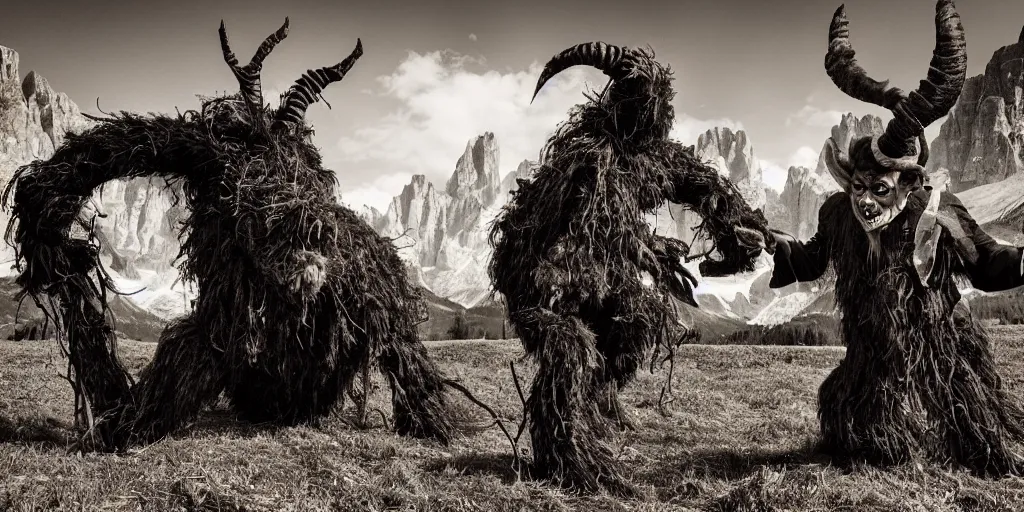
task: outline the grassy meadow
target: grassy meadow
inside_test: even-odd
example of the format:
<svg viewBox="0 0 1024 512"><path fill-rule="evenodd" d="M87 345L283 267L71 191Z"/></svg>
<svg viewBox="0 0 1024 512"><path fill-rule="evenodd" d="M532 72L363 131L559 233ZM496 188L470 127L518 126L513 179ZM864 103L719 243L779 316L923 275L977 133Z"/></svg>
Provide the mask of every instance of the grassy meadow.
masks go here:
<svg viewBox="0 0 1024 512"><path fill-rule="evenodd" d="M485 413L458 397L480 420L482 430L448 446L394 436L382 423L390 417L389 394L385 387L372 393L370 424L357 427L352 402L318 427L276 428L238 424L222 404L203 414L199 421L163 441L125 455L69 454L72 397L70 387L60 376L67 366L54 342L0 342L0 510L81 510L372 511L395 510L466 511L628 511L705 510L714 511L1009 511L1024 510L1024 479L985 480L939 467L912 466L883 470L866 467L840 469L812 451L817 431L816 388L844 354L841 347L731 346L687 346L677 353L669 418L659 414L657 402L668 369L644 373L622 396L639 430L618 435L612 442L628 474L647 494L640 500L622 502L607 496L576 496L517 474L510 444ZM522 410L508 364L514 361L523 386L527 389L533 372L516 341L427 342L433 356L449 375L456 377L500 415L514 435ZM994 345L1006 385L1021 397L1024 386L1024 328L993 327ZM151 356L155 344L127 341L122 344L123 359L136 372ZM528 452L528 436L524 435L519 447Z"/></svg>

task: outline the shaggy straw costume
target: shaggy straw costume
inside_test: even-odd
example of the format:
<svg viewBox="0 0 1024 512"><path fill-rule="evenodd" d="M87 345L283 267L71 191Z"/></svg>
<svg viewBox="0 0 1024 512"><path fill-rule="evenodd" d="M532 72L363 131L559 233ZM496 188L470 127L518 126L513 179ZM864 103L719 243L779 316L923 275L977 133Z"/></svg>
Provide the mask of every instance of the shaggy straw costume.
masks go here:
<svg viewBox="0 0 1024 512"><path fill-rule="evenodd" d="M670 200L698 211L724 260L701 262L704 275L749 271L770 232L760 210L751 210L728 180L696 158L692 149L667 138L674 118L670 70L657 63L650 52L590 42L567 49L547 63L536 90L559 72L574 65L593 65L612 79L604 94L571 110L570 117L547 142L540 167L532 180L519 180L519 189L493 225L490 240L495 249L489 271L495 289L507 300L510 319L526 350L539 364L528 402L535 475L587 491L604 487L615 493L631 493L634 489L619 474L610 449L598 439L610 433L615 423L625 426L616 394L636 373L648 349L666 337L678 337L671 296L696 306L692 293L693 278L679 263L689 250L684 243L654 235L643 218ZM654 287L645 287L640 276L645 272L654 277Z"/></svg>
<svg viewBox="0 0 1024 512"><path fill-rule="evenodd" d="M954 463L985 475L1013 474L1018 468L1014 445L1022 440L1024 413L1003 389L990 352L988 336L961 302L956 282L969 281L975 287L989 292L1023 285L1021 248L998 244L983 232L954 195L923 186L927 149L923 129L948 112L961 92L966 72L965 38L952 1L940 0L936 16L937 43L927 78L910 95L869 78L855 62L843 6L836 11L831 27L826 67L835 84L852 97L892 109L895 115L883 135L855 140L846 154L831 139L825 154L828 167L845 191L836 193L820 208L818 233L806 244L781 235L776 246L772 287L820 278L830 267L836 278L836 292L847 356L823 383L819 393L819 414L824 447L837 458L883 464L899 463L921 458ZM938 199L938 238L918 244L915 236L929 200ZM921 140L919 155L914 140Z"/></svg>
<svg viewBox="0 0 1024 512"><path fill-rule="evenodd" d="M336 203L334 173L323 168L304 121L305 110L328 84L340 81L362 54L361 42L340 64L305 73L283 97L279 110L264 106L259 78L263 60L287 34L288 21L262 44L249 66L241 67L229 47L223 23L220 32L224 57L240 83L241 94L204 101L201 109L173 117L121 114L99 120L98 126L69 138L48 161L37 161L20 169L5 193L5 204L13 189L13 217L7 239L17 248L22 270L17 282L61 321L80 394L97 421L93 423L107 449L155 441L191 419L223 391L241 418L287 425L313 421L326 416L359 371L376 360L392 388L396 429L399 433L448 441L456 433L446 405L443 378L416 337L415 320L423 305L390 241L380 237L351 211ZM173 322L163 333L154 358L135 386L118 359L103 290L113 287L99 266L98 248L92 241L71 239L68 232L94 189L111 180L158 175L169 180L182 180L190 213L183 223L182 277L196 281L199 293L194 312Z"/></svg>

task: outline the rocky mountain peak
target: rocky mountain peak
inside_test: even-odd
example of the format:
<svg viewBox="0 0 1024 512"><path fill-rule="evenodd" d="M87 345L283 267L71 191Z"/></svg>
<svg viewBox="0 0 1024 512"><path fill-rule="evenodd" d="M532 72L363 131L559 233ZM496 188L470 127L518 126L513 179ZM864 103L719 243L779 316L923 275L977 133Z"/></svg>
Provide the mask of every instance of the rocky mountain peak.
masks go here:
<svg viewBox="0 0 1024 512"><path fill-rule="evenodd" d="M19 54L12 49L0 46L0 132L6 135L5 140L0 140L0 178L6 183L16 167L37 158L43 158L53 153L63 141L67 132L83 130L93 125L92 121L82 116L78 106L63 93L56 93L45 78L33 70L21 82L19 74Z"/></svg>
<svg viewBox="0 0 1024 512"><path fill-rule="evenodd" d="M967 79L957 103L941 126L939 135L932 144L930 159L926 167L930 171L944 168L949 170L949 189L954 193L1003 180L1021 171L1024 160L1024 39L1017 42L997 49L986 66L985 73Z"/></svg>
<svg viewBox="0 0 1024 512"><path fill-rule="evenodd" d="M884 125L882 119L877 116L870 114L858 117L851 113L844 113L838 125L831 127L831 137L842 151L848 152L851 144L855 140L865 136L878 135L884 132ZM825 165L823 150L819 155L819 159L815 172L820 175L830 176Z"/></svg>
<svg viewBox="0 0 1024 512"><path fill-rule="evenodd" d="M494 200L500 181L500 174L498 169L499 155L499 149L493 133L487 132L468 142L463 155L458 159L455 172L446 184L446 191L449 196L459 199L474 196L483 204L489 204Z"/></svg>
<svg viewBox="0 0 1024 512"><path fill-rule="evenodd" d="M510 198L509 194L519 188L518 180L530 177L535 170L536 163L529 160L524 160L518 165L516 170L508 174L501 182L498 194L495 200L502 203L506 202Z"/></svg>
<svg viewBox="0 0 1024 512"><path fill-rule="evenodd" d="M396 243L400 248L400 255L413 266L418 279L434 293L468 307L487 297L490 285L486 272L490 249L487 238L491 220L508 200L510 191L518 189L517 179L530 177L536 164L528 160L519 163L516 169L502 179L499 170L500 156L497 138L490 131L469 140L443 190L436 189L423 175L415 175L400 195L393 198L386 213L373 224L378 233L393 238L404 237ZM363 210L363 218L373 218L374 213Z"/></svg>
<svg viewBox="0 0 1024 512"><path fill-rule="evenodd" d="M183 215L184 203L173 206L173 195L179 187L166 194L163 180L136 179L131 181L113 181L93 193L93 198L106 218L97 219L97 225L103 245L101 253L104 257L114 255L125 265L113 269L127 279L139 278L138 269L145 268L172 280L177 275L170 263L178 252L177 221ZM47 79L33 70L22 80L19 74L19 54L10 48L0 47L0 186L5 186L17 168L37 159L47 159L62 145L68 132L81 132L93 126L94 122L83 116L79 108L66 94L54 91ZM4 265L14 256L5 243L0 249ZM7 225L9 213L3 210L0 214L0 225ZM154 282L146 285L161 286Z"/></svg>
<svg viewBox="0 0 1024 512"><path fill-rule="evenodd" d="M716 127L707 131L698 137L696 148L702 158L713 160L722 157L725 165L719 170L735 182L745 181L760 182L762 178L760 165L754 155L754 150L748 139L746 132L742 130L734 131L727 127Z"/></svg>
<svg viewBox="0 0 1024 512"><path fill-rule="evenodd" d="M720 173L733 181L745 199L756 209L765 206L765 196L762 172L759 160L755 156L753 147L745 131L741 130L734 131L727 127L715 127L700 135L695 148L699 157L717 167Z"/></svg>
<svg viewBox="0 0 1024 512"><path fill-rule="evenodd" d="M19 72L19 54L12 49L0 45L0 81L16 80L20 77Z"/></svg>

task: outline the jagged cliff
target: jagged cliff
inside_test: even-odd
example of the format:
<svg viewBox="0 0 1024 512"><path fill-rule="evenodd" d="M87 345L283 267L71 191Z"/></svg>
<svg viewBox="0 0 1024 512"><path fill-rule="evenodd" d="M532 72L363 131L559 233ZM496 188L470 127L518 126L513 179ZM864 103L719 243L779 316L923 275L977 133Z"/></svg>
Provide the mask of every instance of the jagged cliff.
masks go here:
<svg viewBox="0 0 1024 512"><path fill-rule="evenodd" d="M488 132L469 141L462 156L457 160L454 171L443 190L437 188L422 175L415 175L398 196L394 197L384 215L369 207L362 207L361 214L380 234L394 239L403 258L410 263L412 274L436 294L468 307L475 305L486 297L490 287L485 268L491 252L486 238L490 223L508 199L510 191L517 188L516 178L529 176L531 163L523 161L517 169L502 180L499 171L500 153L498 144L493 133Z"/></svg>
<svg viewBox="0 0 1024 512"><path fill-rule="evenodd" d="M63 141L67 132L85 129L91 124L80 112L78 108L65 94L54 92L45 78L32 71L22 81L19 74L19 55L14 50L0 46L0 186L5 187L18 167L33 160L50 156ZM0 246L0 264L6 272L14 256L13 250L3 242ZM10 214L5 210L0 213L0 227L6 227Z"/></svg>
<svg viewBox="0 0 1024 512"><path fill-rule="evenodd" d="M1024 30L1017 42L1000 48L993 53L984 73L967 79L958 102L940 128L940 134L932 144L932 154L927 166L928 170L949 169L950 191L959 192L976 187L1001 181L1019 172L1024 158L1024 76Z"/></svg>
<svg viewBox="0 0 1024 512"><path fill-rule="evenodd" d="M762 208L765 204L766 197L762 171L759 160L755 156L753 146L748 139L746 132L742 130L733 131L729 128L720 128L716 127L699 136L696 146L696 152L701 159L711 162L718 168L719 172L730 179L740 190L742 195L753 208Z"/></svg>
<svg viewBox="0 0 1024 512"><path fill-rule="evenodd" d="M154 301L167 293L158 290L168 285L177 276L169 262L178 252L176 223L184 213L183 205L172 207L172 193L164 191L165 185L161 180L136 179L131 181L112 182L95 192L93 198L106 218L97 218L97 225L107 243L102 257L109 266L111 253L116 253L125 259L125 266L114 269L125 279L130 292L145 287L151 288L145 293L131 297L138 302ZM34 160L49 158L62 143L69 132L79 132L92 126L94 122L83 116L79 108L66 94L55 92L46 79L35 71L30 71L22 81L19 74L19 56L16 51L0 46L0 186L6 186L17 168ZM7 271L13 258L13 250L0 243L0 270ZM184 301L174 291L172 303L180 303L180 307L167 309L161 314L174 315L183 311ZM0 226L5 227L10 217L4 210L0 215Z"/></svg>
<svg viewBox="0 0 1024 512"><path fill-rule="evenodd" d="M767 218L780 216L778 202L768 202L769 193L766 189L763 179L763 172L759 160L755 157L754 148L745 131L715 127L700 135L695 146L695 152L699 158L718 169L719 173L733 181L743 197L752 207L765 209ZM689 242L694 239L695 230L702 220L693 212L674 204L668 204L646 219L656 229L658 234L669 236ZM699 248L694 248L693 252L700 252Z"/></svg>
<svg viewBox="0 0 1024 512"><path fill-rule="evenodd" d="M468 307L476 305L487 297L490 287L485 269L491 252L487 239L490 224L518 185L517 180L531 176L535 163L526 160L502 179L499 170L500 158L498 142L493 133L486 133L469 141L444 189L437 188L422 175L416 175L393 200L384 214L365 206L360 209L361 215L383 235L394 239L404 259L410 263L411 273L436 294ZM736 182L745 198L757 207L766 207L766 194L760 166L745 132L716 127L701 135L695 148L698 154ZM660 234L690 241L700 218L676 205L667 205L647 219ZM779 208L777 201L769 207Z"/></svg>

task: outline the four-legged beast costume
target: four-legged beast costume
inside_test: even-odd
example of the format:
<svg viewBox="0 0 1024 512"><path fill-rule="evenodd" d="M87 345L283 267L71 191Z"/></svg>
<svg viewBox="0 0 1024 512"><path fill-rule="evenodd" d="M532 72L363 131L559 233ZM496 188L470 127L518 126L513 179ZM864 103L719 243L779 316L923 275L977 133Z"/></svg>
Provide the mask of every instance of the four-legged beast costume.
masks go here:
<svg viewBox="0 0 1024 512"><path fill-rule="evenodd" d="M960 300L957 282L969 282L982 291L1004 290L1022 285L1022 248L998 244L983 232L955 196L926 187L924 166L928 155L924 128L948 113L961 93L966 73L965 36L952 0L939 0L936 17L937 42L926 80L910 94L871 79L854 59L844 7L837 9L830 27L830 43L824 65L836 85L849 96L891 109L895 115L882 135L854 140L846 153L830 138L824 155L829 170L844 190L831 196L820 209L818 231L807 243L780 234L775 247L772 287L819 279L831 267L847 353L841 364L826 378L819 391L819 415L824 448L838 458L884 464L899 463L921 457L943 462L951 461L981 474L1015 473L1018 459L1013 446L1024 439L1024 413L1003 389L990 352L988 336Z"/></svg>
<svg viewBox="0 0 1024 512"><path fill-rule="evenodd" d="M680 263L690 248L680 241L654 235L644 218L670 200L695 210L724 259L700 262L703 275L718 275L752 270L756 256L772 236L761 210L751 210L734 185L696 157L693 149L668 138L674 117L671 71L654 60L652 52L591 42L564 50L547 63L537 86L537 91L554 75L574 65L590 65L602 71L612 79L602 94L571 110L570 117L547 142L539 169L531 180L519 180L519 188L492 227L491 240L494 250L489 270L494 289L506 299L510 319L526 350L539 363L527 404L535 475L588 491L603 487L615 493L631 493L632 487L619 475L610 450L598 438L611 433L616 421L624 423L616 394L637 372L647 350L666 337L679 335L672 296L696 307L692 292L693 278ZM641 281L645 272L654 279L650 288Z"/></svg>
<svg viewBox="0 0 1024 512"><path fill-rule="evenodd" d="M327 85L342 80L363 52L360 41L351 55L335 66L308 71L283 95L280 108L265 106L259 81L263 60L287 34L288 21L262 43L249 65L239 66L221 23L220 36L224 57L240 84L240 94L205 100L201 109L173 117L121 114L106 118L84 133L71 135L50 159L21 167L5 193L5 204L13 189L13 216L7 235L23 268L17 281L62 328L75 378L76 396L86 403L75 412L88 415L106 449L157 440L192 419L223 391L241 417L254 422L293 424L315 421L329 414L358 372L376 360L392 389L395 426L399 433L448 441L456 432L446 401L444 380L416 336L416 318L426 309L393 245L336 200L334 173L324 168L304 120L305 111ZM108 181L145 176L181 180L190 212L182 224L182 276L197 283L198 297L193 312L171 323L162 335L154 357L135 384L118 359L114 331L106 316L105 290L114 288L99 264L99 247L91 240L72 239L69 232L95 189Z"/></svg>

